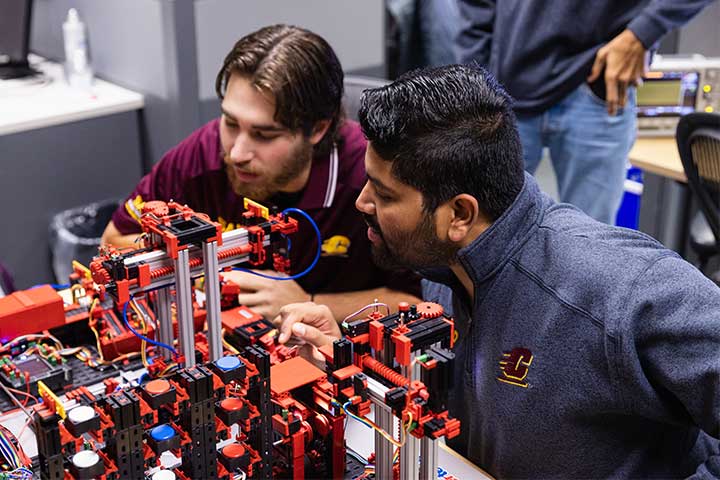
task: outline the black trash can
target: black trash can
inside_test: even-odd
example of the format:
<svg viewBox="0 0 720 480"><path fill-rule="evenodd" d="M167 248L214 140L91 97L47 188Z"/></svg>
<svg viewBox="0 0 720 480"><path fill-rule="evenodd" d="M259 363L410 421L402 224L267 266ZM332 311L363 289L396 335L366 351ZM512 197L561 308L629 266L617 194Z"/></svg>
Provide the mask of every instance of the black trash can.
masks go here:
<svg viewBox="0 0 720 480"><path fill-rule="evenodd" d="M104 230L121 201L116 199L110 199L66 210L55 215L52 219L49 229L53 271L57 282L61 284L67 283L69 276L72 271L72 261L77 260L87 267L92 259L97 254L102 234Z"/></svg>

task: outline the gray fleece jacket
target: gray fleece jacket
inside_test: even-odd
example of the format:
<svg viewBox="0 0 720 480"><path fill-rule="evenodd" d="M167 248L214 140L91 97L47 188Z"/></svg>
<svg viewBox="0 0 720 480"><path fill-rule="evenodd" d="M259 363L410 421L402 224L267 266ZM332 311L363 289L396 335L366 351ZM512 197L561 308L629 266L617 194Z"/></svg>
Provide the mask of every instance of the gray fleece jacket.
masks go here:
<svg viewBox="0 0 720 480"><path fill-rule="evenodd" d="M570 205L555 203L540 191L534 179L526 175L524 188L510 209L473 243L461 251L458 258L474 282L473 304L448 268L422 272L425 277L439 283L425 283L425 299L440 302L454 314L460 335L456 348L455 382L449 412L462 421L462 432L450 445L492 475L503 478L675 478L691 476L720 478L719 431L720 423L720 289L676 254L642 233L600 224Z"/></svg>

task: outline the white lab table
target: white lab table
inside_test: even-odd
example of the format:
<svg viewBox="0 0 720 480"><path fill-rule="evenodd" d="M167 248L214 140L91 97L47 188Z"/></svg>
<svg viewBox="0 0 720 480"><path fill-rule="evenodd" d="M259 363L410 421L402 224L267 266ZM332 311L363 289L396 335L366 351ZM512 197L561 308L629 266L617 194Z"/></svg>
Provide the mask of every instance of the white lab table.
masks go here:
<svg viewBox="0 0 720 480"><path fill-rule="evenodd" d="M145 101L141 94L99 79L95 81L89 92L70 88L65 82L61 65L33 57L30 62L44 74L38 78L0 81L0 203L3 213L3 223L0 229L0 260L12 272L17 288L26 288L40 282L55 282L50 265L48 228L52 215L66 209L110 198L121 198L128 194L143 174L143 152L142 109Z"/></svg>

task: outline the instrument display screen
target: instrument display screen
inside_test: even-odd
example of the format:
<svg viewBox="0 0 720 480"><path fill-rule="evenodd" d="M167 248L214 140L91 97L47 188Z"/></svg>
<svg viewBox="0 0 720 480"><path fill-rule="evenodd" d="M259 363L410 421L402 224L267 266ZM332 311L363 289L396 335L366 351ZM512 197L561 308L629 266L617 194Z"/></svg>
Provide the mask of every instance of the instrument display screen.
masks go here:
<svg viewBox="0 0 720 480"><path fill-rule="evenodd" d="M695 110L699 79L699 72L677 71L651 71L645 76L643 84L637 89L637 101L638 115L647 117L670 116L680 116L690 113Z"/></svg>

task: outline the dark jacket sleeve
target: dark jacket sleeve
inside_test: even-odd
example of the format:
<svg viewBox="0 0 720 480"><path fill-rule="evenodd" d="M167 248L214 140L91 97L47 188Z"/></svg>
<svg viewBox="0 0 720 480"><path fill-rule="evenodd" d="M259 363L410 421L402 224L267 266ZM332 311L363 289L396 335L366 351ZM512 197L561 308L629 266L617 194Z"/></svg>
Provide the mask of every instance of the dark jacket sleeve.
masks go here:
<svg viewBox="0 0 720 480"><path fill-rule="evenodd" d="M616 366L626 408L637 413L672 424L694 425L713 437L714 450L703 455L705 462L699 465L696 474L699 478L720 478L720 456L712 454L717 451L717 440L720 436L720 325L720 289L688 263L676 256L667 256L655 262L636 280L629 292L627 306L633 326L622 334L623 355Z"/></svg>
<svg viewBox="0 0 720 480"><path fill-rule="evenodd" d="M475 61L486 67L490 59L492 40L493 27L495 16L495 1L487 0L458 0L460 15L460 27L456 45L456 56L461 64Z"/></svg>
<svg viewBox="0 0 720 480"><path fill-rule="evenodd" d="M704 8L713 2L713 0L651 0L638 16L629 23L627 28L633 32L647 49L653 46L661 37L674 28L684 25Z"/></svg>
<svg viewBox="0 0 720 480"><path fill-rule="evenodd" d="M11 294L15 291L15 286L11 275L9 271L0 262L0 297Z"/></svg>

